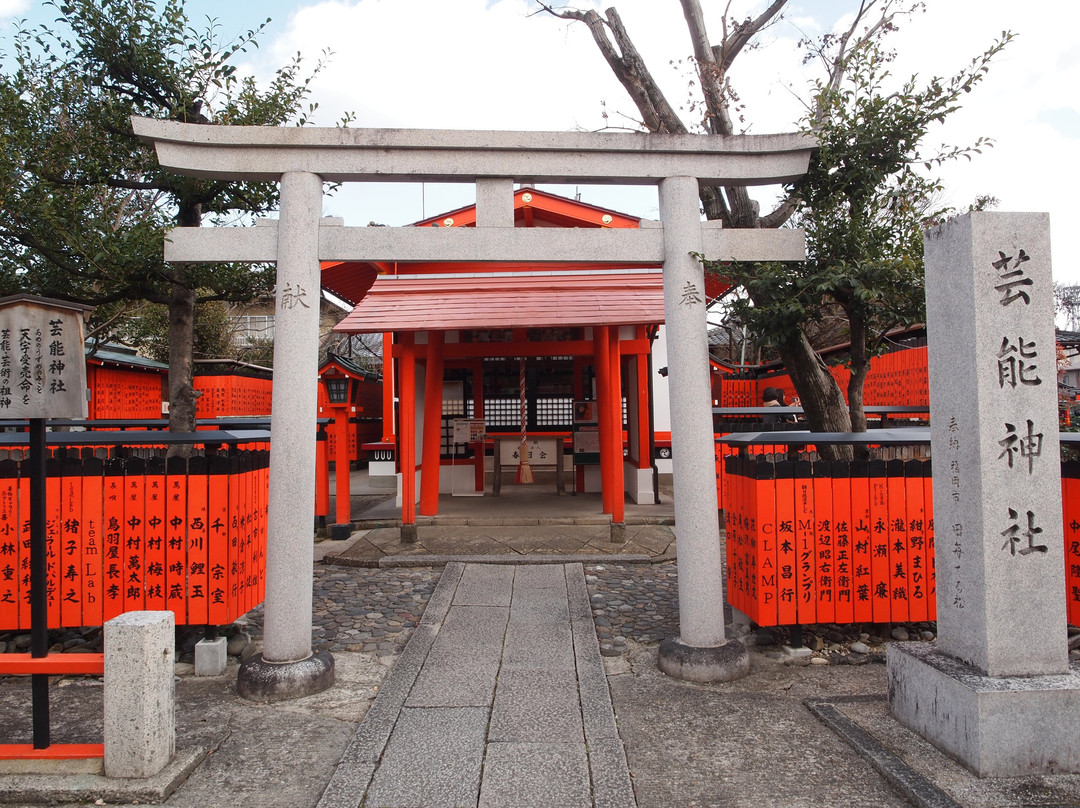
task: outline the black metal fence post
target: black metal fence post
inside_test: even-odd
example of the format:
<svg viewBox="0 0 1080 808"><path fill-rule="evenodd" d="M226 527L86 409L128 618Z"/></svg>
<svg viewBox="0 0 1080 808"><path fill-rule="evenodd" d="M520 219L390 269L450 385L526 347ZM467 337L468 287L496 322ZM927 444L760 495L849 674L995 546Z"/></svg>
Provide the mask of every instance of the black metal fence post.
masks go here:
<svg viewBox="0 0 1080 808"><path fill-rule="evenodd" d="M29 425L30 506L30 596L31 618L31 658L42 658L48 655L46 511L46 421L41 418L31 418ZM44 749L50 746L49 679L48 674L33 674L31 678L33 721L33 749Z"/></svg>

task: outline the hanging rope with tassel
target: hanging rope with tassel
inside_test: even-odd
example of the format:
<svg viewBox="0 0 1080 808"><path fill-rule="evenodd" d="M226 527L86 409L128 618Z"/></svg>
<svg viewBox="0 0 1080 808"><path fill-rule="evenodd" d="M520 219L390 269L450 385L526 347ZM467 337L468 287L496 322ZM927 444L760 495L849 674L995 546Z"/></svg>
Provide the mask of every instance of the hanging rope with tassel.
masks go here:
<svg viewBox="0 0 1080 808"><path fill-rule="evenodd" d="M523 484L533 483L533 475L528 460L529 451L527 445L527 411L525 358L521 357L519 361L519 388L520 424L519 465L517 475L517 482Z"/></svg>

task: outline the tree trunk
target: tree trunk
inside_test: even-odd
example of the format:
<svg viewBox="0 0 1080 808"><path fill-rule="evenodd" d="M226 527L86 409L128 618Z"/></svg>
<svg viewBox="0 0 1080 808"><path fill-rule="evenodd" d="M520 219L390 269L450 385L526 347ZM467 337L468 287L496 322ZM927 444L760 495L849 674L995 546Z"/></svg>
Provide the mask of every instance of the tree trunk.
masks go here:
<svg viewBox="0 0 1080 808"><path fill-rule="evenodd" d="M867 423L863 402L865 382L870 369L870 357L867 349L866 324L860 315L852 313L850 309L846 309L849 324L850 342L849 346L850 374L848 385L848 410L853 432L867 432ZM870 453L868 446L856 447L855 455L856 459L869 459Z"/></svg>
<svg viewBox="0 0 1080 808"><path fill-rule="evenodd" d="M851 366L851 373L848 384L849 414L852 432L867 432L867 422L863 402L864 385L869 369L869 363L865 362L859 367L853 362Z"/></svg>
<svg viewBox="0 0 1080 808"><path fill-rule="evenodd" d="M735 130L730 111L731 92L726 83L728 70L739 53L746 48L761 29L775 19L786 5L786 0L773 0L755 17L726 26L722 43L711 46L699 0L680 0L698 70L698 77L705 102L705 126L711 134L731 135ZM539 4L553 16L585 22L612 72L623 85L642 116L642 122L649 131L681 133L689 131L663 95L614 8L606 10L606 24L596 11L556 10L543 1ZM790 373L814 431L850 432L852 419L839 387L801 331L777 347ZM795 205L789 198L764 217L744 186L730 186L723 188L703 187L700 196L706 219L722 221L724 227L741 228L779 227L791 216ZM879 30L892 24L891 0L881 5L881 18L860 37L851 40L873 3L860 2L851 26L839 38L840 55L873 37ZM830 86L837 87L843 74L845 60L838 58L830 65ZM851 458L851 446L821 448L822 457ZM811 111L812 120L823 114L820 108Z"/></svg>
<svg viewBox="0 0 1080 808"><path fill-rule="evenodd" d="M803 333L800 332L777 345L777 350L800 397L810 430L821 432L851 432L851 421L839 386ZM817 448L821 457L830 460L853 460L852 446L848 445L824 445Z"/></svg>
<svg viewBox="0 0 1080 808"><path fill-rule="evenodd" d="M870 360L866 346L866 331L865 324L860 316L849 311L848 318L850 329L850 345L849 349L850 373L848 389L849 414L853 432L865 432L867 428L863 399L865 381L870 369Z"/></svg>
<svg viewBox="0 0 1080 808"><path fill-rule="evenodd" d="M169 312L169 397L170 401L169 428L170 432L194 432L196 428L196 400L202 394L196 392L193 387L194 322L196 303L196 291L179 283L178 279L174 277L168 306ZM190 199L181 199L176 219L177 225L181 227L199 227L201 223L201 203ZM191 456L191 445L170 447L169 455Z"/></svg>
<svg viewBox="0 0 1080 808"><path fill-rule="evenodd" d="M196 400L198 396L193 387L193 338L196 295L194 291L174 282L169 306L169 430L175 432L194 432L196 425ZM170 454L178 454L170 449Z"/></svg>

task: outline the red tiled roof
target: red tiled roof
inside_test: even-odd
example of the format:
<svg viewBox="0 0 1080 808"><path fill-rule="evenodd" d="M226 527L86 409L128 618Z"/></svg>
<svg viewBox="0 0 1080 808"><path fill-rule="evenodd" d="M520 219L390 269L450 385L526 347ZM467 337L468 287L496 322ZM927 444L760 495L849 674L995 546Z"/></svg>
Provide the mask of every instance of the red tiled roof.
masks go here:
<svg viewBox="0 0 1080 808"><path fill-rule="evenodd" d="M334 330L353 333L527 327L561 327L603 325L643 325L664 323L662 274L657 273L500 276L456 278L438 277L408 278L385 276L378 278L365 297Z"/></svg>

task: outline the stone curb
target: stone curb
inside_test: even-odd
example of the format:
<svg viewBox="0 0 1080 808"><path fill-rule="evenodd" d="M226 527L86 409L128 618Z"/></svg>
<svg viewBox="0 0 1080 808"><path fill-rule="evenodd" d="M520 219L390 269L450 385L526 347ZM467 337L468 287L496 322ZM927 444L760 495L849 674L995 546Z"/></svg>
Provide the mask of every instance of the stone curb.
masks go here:
<svg viewBox="0 0 1080 808"><path fill-rule="evenodd" d="M579 563L584 564L629 563L651 563L652 557L646 554L604 555L564 554L521 554L457 555L433 555L389 555L378 560L377 567L382 568L431 566L441 566L452 563L473 564L522 565Z"/></svg>
<svg viewBox="0 0 1080 808"><path fill-rule="evenodd" d="M610 525L612 520L608 516L586 517L539 517L533 518L509 517L418 517L416 523L417 527L451 527L472 526L495 527L536 526L597 526ZM354 531L390 528L400 528L402 524L401 519L353 519L351 524ZM675 524L674 517L645 517L629 517L622 523L629 527L664 525L671 526Z"/></svg>
<svg viewBox="0 0 1080 808"><path fill-rule="evenodd" d="M597 806L635 805L634 793L624 747L619 735L605 671L599 649L583 567L579 562L564 565L565 576L585 739L593 788L593 804Z"/></svg>
<svg viewBox="0 0 1080 808"><path fill-rule="evenodd" d="M354 531L390 528L401 528L401 519L353 519L351 524Z"/></svg>
<svg viewBox="0 0 1080 808"><path fill-rule="evenodd" d="M438 631L449 610L465 565L449 562L428 602L420 622L403 651L380 688L375 699L345 750L316 808L354 808L361 804L400 712L436 638Z"/></svg>
<svg viewBox="0 0 1080 808"><path fill-rule="evenodd" d="M352 567L356 568L379 569L381 557L374 557L350 558L332 554L328 554L317 563L328 566Z"/></svg>
<svg viewBox="0 0 1080 808"><path fill-rule="evenodd" d="M513 564L517 565L582 563L586 565L605 564L631 564L662 563L676 559L675 551L671 551L660 556L651 556L647 554L588 555L582 554L511 554L459 555L414 554L392 555L377 557L351 558L328 554L319 562L325 565L377 569L442 566L451 563Z"/></svg>
<svg viewBox="0 0 1080 808"><path fill-rule="evenodd" d="M178 751L168 765L156 775L143 779L108 778L101 774L63 774L63 762L56 763L56 773L40 774L6 774L3 778L3 788L0 792L0 804L28 805L33 804L83 803L101 800L107 804L162 803L179 787L207 756L207 751L200 746L190 750Z"/></svg>
<svg viewBox="0 0 1080 808"><path fill-rule="evenodd" d="M881 696L847 696L849 697L813 698L804 700L804 705L822 722L847 743L907 799L918 808L963 808L960 804L953 800L948 794L925 779L901 759L886 748L880 741L849 718L835 705L840 702L864 701L868 699L881 700Z"/></svg>

